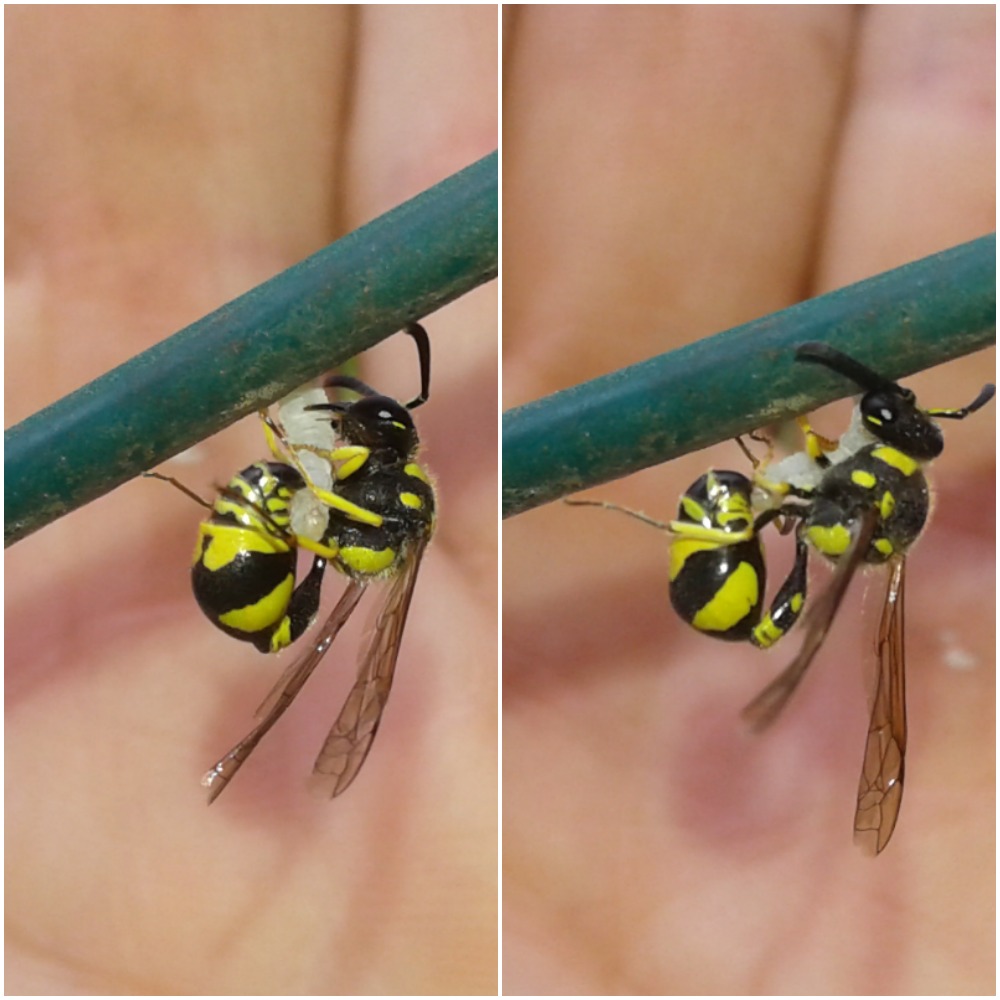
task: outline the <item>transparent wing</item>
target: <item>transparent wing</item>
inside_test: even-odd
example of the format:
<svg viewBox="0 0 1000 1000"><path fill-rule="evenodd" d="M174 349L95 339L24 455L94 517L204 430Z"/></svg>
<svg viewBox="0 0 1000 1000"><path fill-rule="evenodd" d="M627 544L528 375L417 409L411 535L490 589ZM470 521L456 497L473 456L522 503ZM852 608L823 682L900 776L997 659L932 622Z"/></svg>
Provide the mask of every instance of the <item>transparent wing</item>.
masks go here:
<svg viewBox="0 0 1000 1000"><path fill-rule="evenodd" d="M310 649L289 666L261 705L256 714L260 721L256 727L213 766L202 779L202 784L209 790L208 801L213 802L224 789L261 740L290 705L351 615L368 584L352 580L315 638Z"/></svg>
<svg viewBox="0 0 1000 1000"><path fill-rule="evenodd" d="M833 578L825 591L810 608L805 621L806 632L799 652L791 664L752 701L745 707L742 714L754 731L761 731L775 720L798 685L824 641L853 576L863 561L878 522L878 513L873 509L865 511L859 520L857 533L850 548L839 560Z"/></svg>
<svg viewBox="0 0 1000 1000"><path fill-rule="evenodd" d="M877 642L878 673L873 695L871 715L858 791L858 797L854 825L856 843L871 854L878 854L886 847L895 827L902 799L907 731L905 701L904 603L905 558L899 555L893 563L879 627Z"/></svg>
<svg viewBox="0 0 1000 1000"><path fill-rule="evenodd" d="M331 797L341 794L349 787L364 763L377 732L390 691L403 632L418 572L427 540L421 539L414 543L402 568L392 580L374 625L371 641L361 657L356 681L316 760L314 771L321 784Z"/></svg>

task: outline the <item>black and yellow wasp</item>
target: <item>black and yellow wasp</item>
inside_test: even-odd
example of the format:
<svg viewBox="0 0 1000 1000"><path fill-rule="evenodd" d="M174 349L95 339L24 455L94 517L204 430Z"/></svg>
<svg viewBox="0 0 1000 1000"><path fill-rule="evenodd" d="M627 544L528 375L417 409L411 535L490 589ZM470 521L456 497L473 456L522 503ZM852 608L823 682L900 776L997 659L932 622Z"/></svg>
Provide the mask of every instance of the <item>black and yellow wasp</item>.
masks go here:
<svg viewBox="0 0 1000 1000"><path fill-rule="evenodd" d="M301 636L317 615L324 572L329 565L348 578L348 586L306 651L288 667L257 711L258 724L211 768L203 780L213 802L297 695L373 581L386 580L386 592L367 646L360 657L357 679L316 760L314 770L333 797L343 792L357 775L374 740L391 687L400 644L421 560L435 526L435 494L430 478L418 462L419 440L410 412L429 398L430 345L424 328L414 322L405 328L417 345L421 376L421 393L405 405L380 393L355 377L336 375L325 380L324 390L348 390L358 397L352 401L325 401L299 407L294 431L262 412L265 434L275 460L257 462L235 476L210 506L173 478L152 474L171 483L212 511L201 525L192 566L192 585L199 606L216 627L264 652L278 652ZM330 446L311 444L302 420L323 421L331 431ZM313 554L311 569L296 586L296 566L299 549Z"/></svg>
<svg viewBox="0 0 1000 1000"><path fill-rule="evenodd" d="M849 380L863 392L847 432L835 443L819 436L803 421L807 448L772 465L756 466L753 479L732 470L711 470L696 481L681 498L677 519L667 525L610 503L595 504L622 511L671 533L670 600L681 618L702 633L730 641L745 641L766 649L782 639L806 609L808 556L813 550L837 565L830 584L807 612L802 646L790 665L747 706L743 713L754 729L763 729L777 717L819 651L853 576L862 564L888 564L889 577L876 644L878 666L854 822L856 840L876 854L885 848L896 824L902 795L906 745L904 619L905 554L924 529L931 500L923 467L941 453L944 439L934 418L963 419L986 404L996 391L987 384L973 402L959 409L919 409L913 393L826 344L809 342L796 349L797 361L822 365ZM764 614L766 568L760 532L768 523L784 534L795 533L796 554L793 567Z"/></svg>

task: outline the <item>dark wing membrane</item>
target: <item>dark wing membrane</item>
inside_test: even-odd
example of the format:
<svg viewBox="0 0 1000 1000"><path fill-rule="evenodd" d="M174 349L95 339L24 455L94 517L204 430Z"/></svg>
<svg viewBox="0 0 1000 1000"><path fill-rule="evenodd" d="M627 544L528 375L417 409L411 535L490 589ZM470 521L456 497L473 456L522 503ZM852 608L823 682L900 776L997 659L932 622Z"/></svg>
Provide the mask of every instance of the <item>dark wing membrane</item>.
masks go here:
<svg viewBox="0 0 1000 1000"><path fill-rule="evenodd" d="M754 731L760 731L773 723L795 690L824 641L854 574L863 561L878 522L878 513L873 509L866 509L861 516L853 544L839 560L833 578L825 591L807 613L806 632L799 652L791 664L752 701L745 707L742 714Z"/></svg>
<svg viewBox="0 0 1000 1000"><path fill-rule="evenodd" d="M895 827L902 799L907 732L905 698L904 609L905 557L898 555L893 564L880 623L877 642L878 673L873 695L871 715L859 787L854 826L856 842L871 854L878 854L886 847Z"/></svg>
<svg viewBox="0 0 1000 1000"><path fill-rule="evenodd" d="M347 789L363 765L377 732L390 691L403 632L420 564L428 540L416 539L403 565L391 583L374 625L371 641L361 658L356 681L316 760L314 772L329 795L335 797Z"/></svg>
<svg viewBox="0 0 1000 1000"><path fill-rule="evenodd" d="M367 583L352 580L317 635L310 649L289 666L255 714L260 720L257 726L210 769L201 781L209 790L208 801L213 802L224 789L264 736L287 709L306 682L354 610L366 588Z"/></svg>

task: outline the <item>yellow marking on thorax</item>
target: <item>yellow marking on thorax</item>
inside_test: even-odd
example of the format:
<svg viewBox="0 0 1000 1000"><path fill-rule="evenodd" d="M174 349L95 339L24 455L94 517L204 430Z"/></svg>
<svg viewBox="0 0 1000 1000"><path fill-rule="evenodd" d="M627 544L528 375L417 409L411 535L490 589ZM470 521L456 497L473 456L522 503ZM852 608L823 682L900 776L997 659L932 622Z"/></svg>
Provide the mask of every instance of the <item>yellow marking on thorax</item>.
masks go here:
<svg viewBox="0 0 1000 1000"><path fill-rule="evenodd" d="M905 476L912 476L919 468L919 462L897 449L890 446L879 446L872 451L872 456L887 465L898 470Z"/></svg>
<svg viewBox="0 0 1000 1000"><path fill-rule="evenodd" d="M391 548L380 550L374 550L360 547L341 547L338 554L338 560L349 568L361 574L368 575L375 575L391 568L397 557L397 552Z"/></svg>
<svg viewBox="0 0 1000 1000"><path fill-rule="evenodd" d="M892 543L888 538L877 538L873 543L873 547L879 552L887 557L891 556L894 551L894 547Z"/></svg>
<svg viewBox="0 0 1000 1000"><path fill-rule="evenodd" d="M807 536L816 549L829 556L838 556L844 554L849 548L852 540L850 530L844 525L839 524L830 526L812 525L807 530Z"/></svg>
<svg viewBox="0 0 1000 1000"><path fill-rule="evenodd" d="M407 475L413 477L423 482L428 486L432 485L429 477L420 465L414 462L405 464L403 471Z"/></svg>

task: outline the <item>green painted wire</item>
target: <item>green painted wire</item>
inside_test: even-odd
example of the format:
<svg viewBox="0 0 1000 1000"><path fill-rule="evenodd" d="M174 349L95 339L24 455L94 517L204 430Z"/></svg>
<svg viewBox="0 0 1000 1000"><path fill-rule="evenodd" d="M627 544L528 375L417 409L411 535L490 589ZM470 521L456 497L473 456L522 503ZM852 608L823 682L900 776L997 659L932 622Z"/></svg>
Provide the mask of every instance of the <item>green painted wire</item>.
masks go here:
<svg viewBox="0 0 1000 1000"><path fill-rule="evenodd" d="M86 503L371 346L498 274L498 159L494 153L329 246L5 432L5 546Z"/></svg>
<svg viewBox="0 0 1000 1000"><path fill-rule="evenodd" d="M808 301L671 352L506 412L502 420L503 517L520 513L573 492L619 478L854 393L855 388L821 367L794 362L795 346L810 341L826 341L892 380L991 345L995 339L995 238L992 234Z"/></svg>

